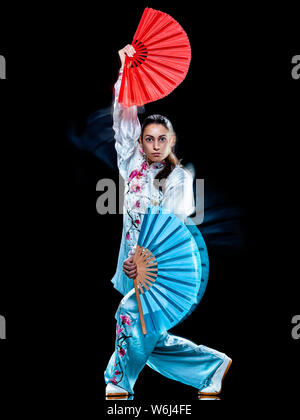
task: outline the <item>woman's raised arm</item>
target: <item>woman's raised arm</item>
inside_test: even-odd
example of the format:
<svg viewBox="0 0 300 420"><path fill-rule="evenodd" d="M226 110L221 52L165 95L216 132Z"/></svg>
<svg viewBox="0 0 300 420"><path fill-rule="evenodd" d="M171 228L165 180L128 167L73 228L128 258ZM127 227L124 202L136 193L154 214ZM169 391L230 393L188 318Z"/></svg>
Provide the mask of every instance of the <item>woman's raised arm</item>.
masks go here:
<svg viewBox="0 0 300 420"><path fill-rule="evenodd" d="M135 151L137 141L141 133L141 126L137 114L137 106L134 106L126 108L121 105L118 100L122 78L122 73L125 61L125 54L132 56L136 50L129 44L118 52L121 62L121 66L118 79L114 87L113 119L113 127L115 134L115 139L116 141L115 146L117 153L117 160L120 173L124 180L126 180L128 176L128 172L129 162Z"/></svg>

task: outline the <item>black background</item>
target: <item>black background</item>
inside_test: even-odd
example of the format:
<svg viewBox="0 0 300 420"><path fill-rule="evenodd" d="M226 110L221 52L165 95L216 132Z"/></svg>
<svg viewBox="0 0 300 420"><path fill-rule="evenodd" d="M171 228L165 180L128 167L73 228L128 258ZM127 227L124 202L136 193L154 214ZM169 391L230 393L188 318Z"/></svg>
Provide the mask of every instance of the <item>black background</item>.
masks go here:
<svg viewBox="0 0 300 420"><path fill-rule="evenodd" d="M7 60L7 80L1 83L1 124L8 137L3 142L3 224L5 231L4 277L0 311L7 319L7 340L0 342L4 352L6 388L12 390L12 376L24 391L29 389L33 395L42 389L49 409L58 399L74 409L86 394L106 407L103 374L114 346L115 312L122 297L109 282L115 272L121 236L122 215L99 215L96 211L96 183L101 177L117 179L117 175L89 153L79 151L67 141L65 130L73 120L81 125L93 111L110 105L119 67L118 50L130 43L145 6L152 7L170 14L184 27L191 41L192 59L189 72L183 83L169 96L146 106L146 115L155 112L167 115L173 123L178 136L177 156L195 165L196 175L224 195L225 200L241 208L244 245L239 252L210 249L211 273L206 294L194 314L171 332L224 352L232 357L233 364L224 384L222 400L245 400L254 405L264 400L278 401L279 395L294 398L299 387L298 342L291 338L291 317L299 312L297 266L297 141L299 137L299 101L300 81L291 78L292 57L300 53L293 7L280 10L249 7L195 8L195 3L140 2L130 3L61 9L49 5L35 10L19 22L13 12L7 12L7 26L2 26L1 53ZM197 391L182 384L168 380L146 366L136 384L134 405L142 402L191 403L196 411Z"/></svg>

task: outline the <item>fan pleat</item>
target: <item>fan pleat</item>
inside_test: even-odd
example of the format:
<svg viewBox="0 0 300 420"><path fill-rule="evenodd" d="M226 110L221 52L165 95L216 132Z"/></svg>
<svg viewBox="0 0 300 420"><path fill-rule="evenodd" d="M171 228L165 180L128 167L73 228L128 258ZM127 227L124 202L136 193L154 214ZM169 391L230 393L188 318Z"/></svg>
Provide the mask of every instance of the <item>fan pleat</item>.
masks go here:
<svg viewBox="0 0 300 420"><path fill-rule="evenodd" d="M184 299L188 300L189 301L192 299L185 294L181 293L176 290L169 287L163 283L159 282L161 281L156 281L156 283L162 286L166 289L175 294L176 294Z"/></svg>
<svg viewBox="0 0 300 420"><path fill-rule="evenodd" d="M160 77L157 80L165 79L163 80L167 82L170 84L170 88L172 86L175 81L175 78L171 78L169 77L165 74L160 71L159 71L153 66L151 64L145 63L143 67L144 69L145 67L149 69L157 75ZM159 88L162 89L162 88L163 87ZM172 75L173 77L173 74Z"/></svg>
<svg viewBox="0 0 300 420"><path fill-rule="evenodd" d="M147 318L150 320L150 321L154 329L154 331L158 332L158 330L154 322L154 314L152 310L151 306L148 300L146 295L143 295L143 298L146 304L147 308L149 312L149 314L151 314L152 315Z"/></svg>
<svg viewBox="0 0 300 420"><path fill-rule="evenodd" d="M164 63L160 63L160 65L164 68L173 72L183 74L183 71L179 69L172 67ZM159 63L159 61L151 59L152 58L148 58L147 61L154 64L155 65Z"/></svg>
<svg viewBox="0 0 300 420"><path fill-rule="evenodd" d="M133 93L132 82L132 78L130 77L128 77L128 98L131 102L135 102L134 100ZM129 61L127 56L125 63L126 65L126 61L127 59L127 63Z"/></svg>
<svg viewBox="0 0 300 420"><path fill-rule="evenodd" d="M147 42L148 40L152 38L153 39L158 35L167 30L168 27L174 23L174 21L170 20L165 25L159 26L160 22L157 20L155 25L160 27L154 32L154 24L152 28L152 30L145 31L145 35L148 31L148 35L146 36L141 35L140 38L141 39L142 37L143 41L143 42Z"/></svg>
<svg viewBox="0 0 300 420"><path fill-rule="evenodd" d="M196 287L196 282L189 281L185 281L173 278L169 276L161 275L160 274L159 278L162 278L169 281L182 284L189 287Z"/></svg>
<svg viewBox="0 0 300 420"><path fill-rule="evenodd" d="M163 47L165 42L166 44L167 45L178 44L178 42L182 41L186 41L186 38L181 35L183 34L179 32L174 34L173 32L168 35L167 35L163 38L158 38L157 40L153 39L152 41L147 43L147 50L149 50L150 52L154 45L161 44L162 44ZM144 41L142 42L146 42L148 41ZM189 44L186 45L189 46ZM171 44L170 42L171 39Z"/></svg>
<svg viewBox="0 0 300 420"><path fill-rule="evenodd" d="M144 22L140 22L139 27L135 35L134 34L134 39L139 39L144 38L146 34L150 31L151 31L151 27L155 26L159 20L161 16L157 12L151 13L151 9L150 8L146 8L144 12L145 16Z"/></svg>
<svg viewBox="0 0 300 420"><path fill-rule="evenodd" d="M174 82L178 76L178 72L177 74L172 70L163 69L160 73L155 75L157 83L166 85L166 81L170 87L172 83L172 79ZM149 64L149 69L150 67L152 71L153 70L153 66L150 66ZM148 64L146 65L148 66Z"/></svg>
<svg viewBox="0 0 300 420"><path fill-rule="evenodd" d="M182 60L188 61L190 58L187 54L186 56L184 49L178 50L175 52L172 48L168 53L167 48L163 50L159 49L154 49L148 53L147 60L141 64L138 65L141 66L146 63L147 64L151 63L154 64L153 62L154 60L158 60L157 57L163 57L163 62L162 64L168 65L175 62L176 63L181 66L183 65ZM160 67L164 67L165 66L161 66L161 61L155 61L155 64L156 68L160 69ZM167 57L166 53L170 54ZM183 68L182 70L181 68L182 72L184 72ZM177 74L177 78L180 77ZM152 61L148 60L152 59Z"/></svg>
<svg viewBox="0 0 300 420"><path fill-rule="evenodd" d="M182 313L184 310L184 308L176 303L172 300L158 288L155 286L153 286L152 289L156 290L161 296L162 297L172 305L171 307L171 309L173 305L178 311Z"/></svg>
<svg viewBox="0 0 300 420"><path fill-rule="evenodd" d="M136 71L135 74L137 83L140 87L139 92L140 90L141 94L140 98L139 103L143 102L144 100L149 101L151 97L149 93L148 92L147 86L144 83L142 79L139 74L139 71Z"/></svg>
<svg viewBox="0 0 300 420"><path fill-rule="evenodd" d="M163 90L156 82L145 68L145 63L144 65L140 67L140 71L145 75L152 84L151 88L152 87L155 87L156 89L156 90L154 88L153 91L154 95L158 95L154 97L156 97L162 94L163 94ZM156 91L157 90L159 92L156 92Z"/></svg>
<svg viewBox="0 0 300 420"><path fill-rule="evenodd" d="M157 258L158 262L159 260L160 265L162 264L169 263L169 262L181 260L186 258L190 258L191 254L192 253L189 253L185 254L171 258L168 258L164 260L165 259Z"/></svg>
<svg viewBox="0 0 300 420"><path fill-rule="evenodd" d="M167 237L164 238L158 243L154 246L152 247L151 245L151 249L149 248L152 253L162 245L166 242L174 235L179 231L183 229L182 228L179 224L173 231L169 233Z"/></svg>
<svg viewBox="0 0 300 420"><path fill-rule="evenodd" d="M177 61L181 64L182 64L182 61L189 61L189 57L179 57L178 55L174 55L173 58L171 55L167 56L163 54L149 54L150 57L158 57L165 60L173 59Z"/></svg>
<svg viewBox="0 0 300 420"><path fill-rule="evenodd" d="M187 239L174 245L166 250L158 254L157 257L159 257L167 253L169 253L169 252L178 248L184 244L188 243L190 240L190 238L187 238Z"/></svg>
<svg viewBox="0 0 300 420"><path fill-rule="evenodd" d="M140 232L138 239L138 243L136 243L140 246L144 239L144 236L146 231L146 227L148 222L149 216L150 214L148 209L148 212L145 213L143 219L143 221Z"/></svg>
<svg viewBox="0 0 300 420"><path fill-rule="evenodd" d="M136 83L135 78L135 68L134 70L133 68L131 81L130 88L131 97L134 102L138 102L139 100L139 94L138 89L134 89L133 87Z"/></svg>
<svg viewBox="0 0 300 420"><path fill-rule="evenodd" d="M170 270L174 270L176 272L195 272L195 269L193 268L188 268L178 267L174 268L174 265L172 268L172 266L170 267L161 267L159 268L159 272L164 271L170 272Z"/></svg>
<svg viewBox="0 0 300 420"><path fill-rule="evenodd" d="M163 12L156 10L148 8L146 8L144 12L148 15L146 21L143 26L145 28L141 29L141 32L135 37L138 38L145 37L149 32L153 33L153 32L167 23L171 20L172 20L171 16ZM148 20L148 24L146 23Z"/></svg>
<svg viewBox="0 0 300 420"><path fill-rule="evenodd" d="M146 240L145 242L145 246L149 249L151 250L151 247L152 245L163 232L167 226L168 225L169 225L171 220L172 220L171 216L169 216L164 223L159 229L158 231L153 238L150 243L146 245Z"/></svg>
<svg viewBox="0 0 300 420"><path fill-rule="evenodd" d="M161 309L168 319L172 322L174 321L174 319L171 315L165 308L164 306L157 298L150 289L149 291L149 294L156 303Z"/></svg>
<svg viewBox="0 0 300 420"><path fill-rule="evenodd" d="M159 292L155 292L164 303L164 306L168 311L171 315L175 319L182 316L187 309L193 304L193 300L189 301L188 301L177 295L172 293L172 292L165 289L163 289L165 293L160 294Z"/></svg>
<svg viewBox="0 0 300 420"><path fill-rule="evenodd" d="M143 246L145 246L146 248L147 241L149 237L152 233L153 232L153 228L157 220L159 213L156 213L152 219L151 222L150 226L147 233L144 241L143 242Z"/></svg>
<svg viewBox="0 0 300 420"><path fill-rule="evenodd" d="M189 57L189 55L186 51L187 44L175 45L176 44L172 45L162 46L155 48L149 48L149 53L154 52L152 51L157 51L164 50L164 51L168 50L172 51L175 50L182 49L186 57Z"/></svg>
<svg viewBox="0 0 300 420"><path fill-rule="evenodd" d="M152 245L156 245L153 242L158 240L160 236L165 235L165 231L168 231L168 229L172 229L172 230L169 235L176 232L174 231L177 230L173 228L172 225L173 220L169 218L163 223L163 225L162 226L157 229L159 229L157 233L153 232L150 232L150 234L148 238L144 240L143 245L144 246L150 250L152 253L154 248L152 248Z"/></svg>

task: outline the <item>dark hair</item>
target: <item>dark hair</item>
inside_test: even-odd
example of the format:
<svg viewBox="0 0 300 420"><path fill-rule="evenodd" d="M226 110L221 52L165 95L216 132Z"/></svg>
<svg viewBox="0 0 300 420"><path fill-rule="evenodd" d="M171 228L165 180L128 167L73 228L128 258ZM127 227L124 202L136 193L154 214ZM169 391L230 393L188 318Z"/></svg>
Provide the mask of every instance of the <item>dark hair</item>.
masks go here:
<svg viewBox="0 0 300 420"><path fill-rule="evenodd" d="M177 164L182 168L181 159L179 160L175 154L174 150L175 148L175 144L172 148L170 153L165 160L166 164L164 168L155 176L155 180L160 180L158 181L165 180L162 183L162 189L164 189L165 183L167 178L174 169ZM176 136L173 126L168 118L164 116L158 114L154 114L145 118L142 124L141 131L141 137L143 140L143 134L146 127L151 124L160 124L167 128L171 135ZM156 187L155 181L154 183Z"/></svg>

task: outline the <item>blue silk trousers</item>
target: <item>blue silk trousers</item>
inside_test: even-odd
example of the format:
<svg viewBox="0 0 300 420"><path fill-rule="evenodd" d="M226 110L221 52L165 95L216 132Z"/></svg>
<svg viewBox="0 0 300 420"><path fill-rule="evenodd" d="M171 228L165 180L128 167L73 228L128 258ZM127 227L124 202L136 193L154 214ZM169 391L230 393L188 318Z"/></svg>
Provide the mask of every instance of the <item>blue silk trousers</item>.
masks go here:
<svg viewBox="0 0 300 420"><path fill-rule="evenodd" d="M202 345L197 345L191 341L181 337L176 336L166 331L157 335L153 334L144 336L142 332L139 316L135 291L133 288L121 301L115 316L117 322L116 331L116 335L115 350L110 359L104 374L106 384L110 382L122 388L134 396L134 386L138 378L139 374L146 364L154 370L168 378L185 384L194 387L199 390L203 389L209 385L212 377L225 358L225 354Z"/></svg>

